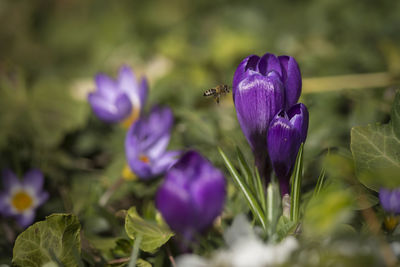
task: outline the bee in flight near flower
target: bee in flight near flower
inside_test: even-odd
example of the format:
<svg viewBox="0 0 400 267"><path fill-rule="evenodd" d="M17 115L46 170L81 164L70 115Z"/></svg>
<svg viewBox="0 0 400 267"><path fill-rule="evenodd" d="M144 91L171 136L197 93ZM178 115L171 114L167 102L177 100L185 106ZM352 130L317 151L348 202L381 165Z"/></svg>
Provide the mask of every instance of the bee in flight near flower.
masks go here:
<svg viewBox="0 0 400 267"><path fill-rule="evenodd" d="M226 94L230 92L228 86L229 85L219 85L215 87L207 90L204 92L203 96L213 96L216 102L219 103L220 99L221 96Z"/></svg>

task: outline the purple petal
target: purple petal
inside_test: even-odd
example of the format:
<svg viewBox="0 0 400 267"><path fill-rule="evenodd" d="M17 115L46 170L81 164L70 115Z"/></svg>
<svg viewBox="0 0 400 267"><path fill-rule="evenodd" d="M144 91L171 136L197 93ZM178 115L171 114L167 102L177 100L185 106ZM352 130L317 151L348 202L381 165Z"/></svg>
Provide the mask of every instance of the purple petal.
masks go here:
<svg viewBox="0 0 400 267"><path fill-rule="evenodd" d="M266 150L266 134L271 120L278 111L283 108L284 102L283 87L279 79L273 75L266 77L256 72L252 72L239 85L236 95L235 104L238 118L241 128L253 150L260 149Z"/></svg>
<svg viewBox="0 0 400 267"><path fill-rule="evenodd" d="M280 114L278 114L271 123L268 133L268 151L272 164L274 170L277 175L278 179L288 179L295 161L300 144L300 135L298 131L291 124L286 118L282 118Z"/></svg>
<svg viewBox="0 0 400 267"><path fill-rule="evenodd" d="M154 175L159 175L166 172L173 164L177 162L178 159L176 158L182 153L179 151L169 151L167 152L166 152L161 156L154 160L154 163L152 167L152 173L156 174Z"/></svg>
<svg viewBox="0 0 400 267"><path fill-rule="evenodd" d="M48 199L49 197L49 193L45 191L41 191L43 192L38 193L37 198L37 202L36 207L40 206L45 203Z"/></svg>
<svg viewBox="0 0 400 267"><path fill-rule="evenodd" d="M34 189L35 192L38 192L42 190L44 181L43 173L40 170L36 169L31 169L31 170L27 172L24 176L23 184L26 189L28 187Z"/></svg>
<svg viewBox="0 0 400 267"><path fill-rule="evenodd" d="M9 192L13 188L16 186L20 185L21 183L17 177L14 172L13 172L9 169L3 169L2 172L2 179L5 191Z"/></svg>
<svg viewBox="0 0 400 267"><path fill-rule="evenodd" d="M280 63L278 59L275 55L270 53L267 53L263 56L262 56L258 63L258 71L264 76L268 74L269 72L274 71L278 73L281 78L282 76L282 71Z"/></svg>
<svg viewBox="0 0 400 267"><path fill-rule="evenodd" d="M28 211L22 214L16 216L17 223L23 228L25 228L32 224L34 220L35 216L35 211L31 209L31 210Z"/></svg>
<svg viewBox="0 0 400 267"><path fill-rule="evenodd" d="M124 92L113 100L108 99L99 94L95 92L89 94L88 99L94 112L98 118L104 121L112 123L113 122L118 122L124 119L131 114L132 106L129 98Z"/></svg>
<svg viewBox="0 0 400 267"><path fill-rule="evenodd" d="M131 101L132 107L134 109L140 108L142 107L142 103L140 99L139 93L139 86L137 82L136 78L131 68L127 66L122 66L119 71L118 84L119 90L120 90L126 93L129 97Z"/></svg>
<svg viewBox="0 0 400 267"><path fill-rule="evenodd" d="M309 118L309 114L307 109L305 105L301 103L298 103L290 108L287 113L291 123L295 129L297 129L300 134L300 140L301 142L305 142L307 135Z"/></svg>
<svg viewBox="0 0 400 267"><path fill-rule="evenodd" d="M234 75L232 89L233 99L235 102L235 95L237 88L239 84L246 76L245 74L247 70L251 70L256 71L257 67L257 64L260 58L258 56L254 55L250 55L243 60L242 61L237 68Z"/></svg>
<svg viewBox="0 0 400 267"><path fill-rule="evenodd" d="M279 56L278 58L282 67L282 71L283 79L285 85L286 91L285 90L286 98L286 107L289 107L297 103L301 93L302 82L300 69L296 61L293 57L285 56Z"/></svg>
<svg viewBox="0 0 400 267"><path fill-rule="evenodd" d="M177 184L171 183L173 182L166 181L160 188L157 193L156 200L156 206L163 216L163 217L172 230L178 233L185 235L192 235L195 229L194 226L196 222L196 215L189 192L184 189Z"/></svg>
<svg viewBox="0 0 400 267"><path fill-rule="evenodd" d="M15 214L12 211L10 204L8 200L9 199L9 195L6 193L0 193L0 214L2 214L4 216L9 216Z"/></svg>
<svg viewBox="0 0 400 267"><path fill-rule="evenodd" d="M200 215L197 220L197 224L196 228L200 231L207 227L211 225L214 219L222 212L224 205L226 193L225 190L225 180L221 172L217 170L209 168L202 178L196 180L192 185L191 190L191 194L199 214Z"/></svg>
<svg viewBox="0 0 400 267"><path fill-rule="evenodd" d="M143 77L140 82L139 89L139 96L142 110L147 101L148 93L148 83L146 78L144 77Z"/></svg>
<svg viewBox="0 0 400 267"><path fill-rule="evenodd" d="M116 82L106 75L104 74L97 74L95 78L95 81L97 89L96 93L102 96L106 99L109 99L110 101L114 101L119 94L121 93Z"/></svg>
<svg viewBox="0 0 400 267"><path fill-rule="evenodd" d="M384 210L391 213L396 214L400 214L400 189L388 190L390 189L381 188L379 192L379 196L380 202Z"/></svg>

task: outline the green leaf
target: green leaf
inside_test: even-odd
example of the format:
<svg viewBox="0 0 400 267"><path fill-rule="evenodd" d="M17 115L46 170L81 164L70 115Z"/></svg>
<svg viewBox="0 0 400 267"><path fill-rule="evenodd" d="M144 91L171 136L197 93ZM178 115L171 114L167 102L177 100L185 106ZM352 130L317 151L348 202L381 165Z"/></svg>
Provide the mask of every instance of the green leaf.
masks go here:
<svg viewBox="0 0 400 267"><path fill-rule="evenodd" d="M136 263L136 266L139 267L152 267L152 266L149 262L142 259L138 259Z"/></svg>
<svg viewBox="0 0 400 267"><path fill-rule="evenodd" d="M249 167L242 152L239 147L236 147L237 155L240 169L242 173L243 176L244 174L245 181L248 183L249 187L253 192L254 193L256 193L255 189L253 176Z"/></svg>
<svg viewBox="0 0 400 267"><path fill-rule="evenodd" d="M400 186L400 177L398 174L400 171L400 140L396 137L390 124L382 125L372 125L356 127L353 127L351 131L351 148L355 162L356 168L356 174L361 183L372 190L379 191L380 187L389 187L391 188Z"/></svg>
<svg viewBox="0 0 400 267"><path fill-rule="evenodd" d="M82 266L80 259L80 252L81 248L80 243L80 224L77 217L71 214L54 214L47 217L45 221L38 222L31 226L17 237L13 251L13 258L12 263L16 266L41 266L50 262L59 262L66 266Z"/></svg>
<svg viewBox="0 0 400 267"><path fill-rule="evenodd" d="M279 241L283 239L288 235L292 233L296 228L297 223L292 221L288 218L286 216L282 215L279 219L276 228L276 232L278 240L276 241Z"/></svg>
<svg viewBox="0 0 400 267"><path fill-rule="evenodd" d="M314 190L313 196L314 196L318 195L322 188L324 183L326 170L324 166L321 170L320 174L318 178L317 183Z"/></svg>
<svg viewBox="0 0 400 267"><path fill-rule="evenodd" d="M165 226L160 226L152 222L146 221L139 216L137 212L135 207L131 207L127 212L125 220L125 230L127 234L131 239L135 239L138 235L142 235L142 240L140 244L140 249L147 252L153 252L167 242L174 234Z"/></svg>
<svg viewBox="0 0 400 267"><path fill-rule="evenodd" d="M290 220L297 222L299 218L299 214L301 186L302 175L303 163L303 144L304 146L303 142L300 146L296 160L291 180L292 181L291 196L291 201Z"/></svg>
<svg viewBox="0 0 400 267"><path fill-rule="evenodd" d="M250 208L254 215L258 220L262 226L265 231L267 229L265 221L265 214L253 193L251 191L246 182L238 173L232 164L223 151L219 148L218 147L219 152L221 155L224 161L226 166L231 174L234 181L242 192L244 196L247 201Z"/></svg>

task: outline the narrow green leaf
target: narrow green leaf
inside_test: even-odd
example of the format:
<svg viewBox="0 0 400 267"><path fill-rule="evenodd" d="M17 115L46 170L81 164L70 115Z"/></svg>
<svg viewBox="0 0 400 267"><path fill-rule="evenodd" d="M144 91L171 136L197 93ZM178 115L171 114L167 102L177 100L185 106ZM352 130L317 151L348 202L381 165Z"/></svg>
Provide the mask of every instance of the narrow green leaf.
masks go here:
<svg viewBox="0 0 400 267"><path fill-rule="evenodd" d="M302 174L303 156L303 142L300 146L296 160L291 180L292 181L291 196L291 203L290 220L293 221L297 222L299 218L300 197L301 187Z"/></svg>
<svg viewBox="0 0 400 267"><path fill-rule="evenodd" d="M393 105L391 115L391 119L393 131L394 135L398 138L396 139L400 139L400 91L397 91Z"/></svg>
<svg viewBox="0 0 400 267"><path fill-rule="evenodd" d="M138 234L137 238L135 238L135 239L131 255L128 267L135 267L136 265L137 260L139 255L139 249L142 239L142 234Z"/></svg>
<svg viewBox="0 0 400 267"><path fill-rule="evenodd" d="M262 181L257 168L255 168L255 175L254 175L256 187L256 193L260 202L264 212L266 212L266 200L264 190L264 184Z"/></svg>
<svg viewBox="0 0 400 267"><path fill-rule="evenodd" d="M139 216L137 212L135 207L131 207L128 211L125 220L125 230L127 234L131 239L135 239L140 235L142 236L142 240L140 244L140 249L147 252L153 252L168 241L174 234L170 230L163 226L160 226L152 222L146 221Z"/></svg>
<svg viewBox="0 0 400 267"><path fill-rule="evenodd" d="M247 183L254 194L256 193L255 189L253 176L245 158L242 152L239 148L240 147L236 147L237 154L238 158L239 166L244 177Z"/></svg>
<svg viewBox="0 0 400 267"><path fill-rule="evenodd" d="M82 266L80 255L81 246L80 243L80 224L77 217L71 214L54 214L47 217L45 221L38 222L28 228L17 237L13 251L13 266L41 266L50 262L59 263L65 266Z"/></svg>
<svg viewBox="0 0 400 267"><path fill-rule="evenodd" d="M223 151L219 148L218 147L219 152L221 155L224 161L227 168L232 176L233 180L235 181L247 200L248 204L254 215L259 221L264 229L265 230L267 229L265 223L265 215L260 205L255 197L249 188L246 182L238 173L232 164Z"/></svg>
<svg viewBox="0 0 400 267"><path fill-rule="evenodd" d="M313 197L317 196L321 190L323 186L325 177L326 170L324 166L321 170L320 174L318 178L317 183L314 190Z"/></svg>

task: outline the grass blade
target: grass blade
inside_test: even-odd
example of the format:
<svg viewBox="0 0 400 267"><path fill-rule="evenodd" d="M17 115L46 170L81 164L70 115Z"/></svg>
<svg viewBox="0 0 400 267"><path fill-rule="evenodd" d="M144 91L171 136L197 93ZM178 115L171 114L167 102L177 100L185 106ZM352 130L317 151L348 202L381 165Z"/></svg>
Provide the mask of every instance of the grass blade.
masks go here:
<svg viewBox="0 0 400 267"><path fill-rule="evenodd" d="M303 142L300 146L296 160L293 173L292 176L291 201L290 220L296 222L298 221L299 217L300 198L301 184L302 177L303 161L303 144L304 146Z"/></svg>
<svg viewBox="0 0 400 267"><path fill-rule="evenodd" d="M240 147L236 147L237 155L240 168L249 187L255 195L255 193L256 193L254 185L253 176L245 158L242 152L239 148Z"/></svg>
<svg viewBox="0 0 400 267"><path fill-rule="evenodd" d="M277 238L276 232L276 228L278 221L279 218L282 212L281 211L280 206L281 204L279 188L278 184L274 181L271 181L268 186L267 189L267 211L266 215L267 219L268 233L270 240L275 241Z"/></svg>
<svg viewBox="0 0 400 267"><path fill-rule="evenodd" d="M323 186L324 183L326 170L324 166L321 170L320 174L318 178L317 183L314 190L313 197L317 196L321 190Z"/></svg>
<svg viewBox="0 0 400 267"><path fill-rule="evenodd" d="M254 175L256 187L256 193L258 196L258 198L264 211L266 212L266 199L264 191L264 185L262 181L257 168L255 168L255 177Z"/></svg>
<svg viewBox="0 0 400 267"><path fill-rule="evenodd" d="M219 152L224 160L225 164L229 171L232 176L233 179L236 183L244 195L248 203L250 208L254 215L260 222L264 230L266 231L265 216L265 215L260 205L254 195L251 191L246 182L238 173L232 164L223 151L219 148L218 147Z"/></svg>

